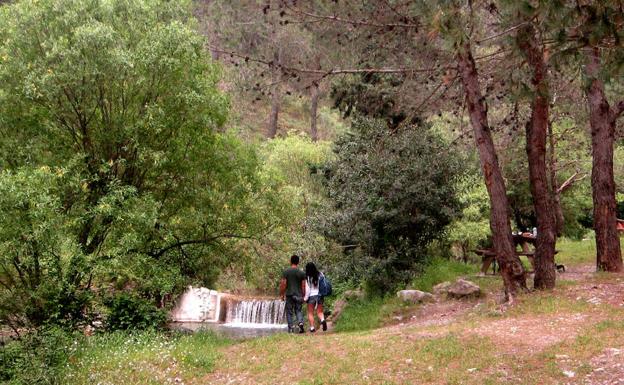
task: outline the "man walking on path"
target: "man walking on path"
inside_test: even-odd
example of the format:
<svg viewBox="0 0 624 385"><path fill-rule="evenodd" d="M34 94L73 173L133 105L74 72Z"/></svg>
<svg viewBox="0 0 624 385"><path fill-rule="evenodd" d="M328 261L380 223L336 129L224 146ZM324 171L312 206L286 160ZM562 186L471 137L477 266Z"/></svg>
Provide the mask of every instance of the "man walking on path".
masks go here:
<svg viewBox="0 0 624 385"><path fill-rule="evenodd" d="M291 265L288 269L284 270L280 283L280 295L282 299L286 301L286 313L289 332L294 332L294 316L296 315L297 321L298 321L299 333L304 333L304 322L302 308L303 298L305 294L305 282L306 276L304 272L300 269L298 267L300 260L299 256L293 254L290 259Z"/></svg>

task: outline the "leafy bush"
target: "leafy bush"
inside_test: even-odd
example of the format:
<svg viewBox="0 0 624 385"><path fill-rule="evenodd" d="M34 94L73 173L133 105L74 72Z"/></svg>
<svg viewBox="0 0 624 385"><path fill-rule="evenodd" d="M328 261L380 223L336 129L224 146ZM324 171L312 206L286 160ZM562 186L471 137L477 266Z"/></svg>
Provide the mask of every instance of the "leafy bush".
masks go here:
<svg viewBox="0 0 624 385"><path fill-rule="evenodd" d="M80 322L100 287L132 288L154 301L164 300L188 284L212 285L220 270L232 262L236 240L253 238L271 226L261 209L275 203L267 200L255 150L232 135L221 133L228 111L228 97L219 90L220 69L204 48L204 38L194 29L189 1L139 0L92 1L88 0L24 0L0 7L0 133L0 212L0 304L0 320L17 327L41 325L48 322Z"/></svg>
<svg viewBox="0 0 624 385"><path fill-rule="evenodd" d="M56 327L51 327L34 331L22 336L21 340L11 341L0 349L0 382L18 385L59 384L63 383L62 378L63 371L69 357L74 352L76 345L72 342L82 337L76 334L70 334L64 330Z"/></svg>
<svg viewBox="0 0 624 385"><path fill-rule="evenodd" d="M490 211L488 194L484 184L480 175L474 174L469 174L460 180L458 185L459 197L462 207L461 215L453 221L448 230L448 239L453 245L458 255L462 260L467 261L469 252L473 249L487 241L490 235L489 218Z"/></svg>
<svg viewBox="0 0 624 385"><path fill-rule="evenodd" d="M49 323L63 324L69 327L84 320L92 296L80 283L84 258L70 238L71 225L65 221L62 214L62 203L59 195L64 178L60 172L46 167L37 168L25 167L14 172L5 170L0 173L0 210L3 214L0 218L0 277L3 284L0 288L0 321L15 328L39 326Z"/></svg>
<svg viewBox="0 0 624 385"><path fill-rule="evenodd" d="M445 228L459 212L460 204L456 192L457 180L461 173L461 159L449 152L447 146L439 136L424 126L409 126L390 131L384 122L373 120L362 119L354 123L352 131L337 141L335 150L337 159L329 167L328 189L334 210L319 220L319 230L344 246L345 252L351 252L355 248L361 249L362 253L376 259L365 275L373 292L386 292L410 277L409 271L425 258L425 247L434 240L443 238Z"/></svg>
<svg viewBox="0 0 624 385"><path fill-rule="evenodd" d="M108 314L106 320L106 328L110 331L136 329L134 330L154 329L163 326L167 319L167 314L165 310L156 308L153 303L145 299L129 293L120 293L113 296L104 303L108 308Z"/></svg>

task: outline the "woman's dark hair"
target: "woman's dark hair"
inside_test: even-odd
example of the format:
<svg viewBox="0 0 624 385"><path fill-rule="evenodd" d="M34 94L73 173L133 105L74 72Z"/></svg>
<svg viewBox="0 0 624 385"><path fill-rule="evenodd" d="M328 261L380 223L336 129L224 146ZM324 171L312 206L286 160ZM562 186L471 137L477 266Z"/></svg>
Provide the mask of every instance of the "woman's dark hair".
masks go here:
<svg viewBox="0 0 624 385"><path fill-rule="evenodd" d="M317 286L319 281L319 272L316 266L313 262L308 262L306 265L305 269L306 273L306 277L311 280L314 286Z"/></svg>

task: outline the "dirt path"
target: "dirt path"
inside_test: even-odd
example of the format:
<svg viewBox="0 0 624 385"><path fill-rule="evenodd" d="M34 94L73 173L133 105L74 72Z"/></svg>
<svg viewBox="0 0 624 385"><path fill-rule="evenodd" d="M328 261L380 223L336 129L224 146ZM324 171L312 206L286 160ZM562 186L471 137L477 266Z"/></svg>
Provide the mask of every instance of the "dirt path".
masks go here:
<svg viewBox="0 0 624 385"><path fill-rule="evenodd" d="M605 348L590 344L578 345L592 335L596 325L616 318L624 321L624 276L604 276L593 274L590 264L571 268L561 276L562 286L552 293L536 293L528 295L512 308L504 308L496 304L496 291L477 301L459 301L443 300L421 306L394 320L394 324L376 330L354 333L333 333L299 336L284 336L272 339L245 342L225 349L215 372L195 383L236 384L295 384L358 383L374 384L449 383L582 384L589 385L624 384L624 337L615 334ZM516 373L526 367L542 377L524 377ZM576 349L582 352L571 358L565 351ZM474 368L462 368L468 361L476 363ZM446 366L440 364L447 356L451 358ZM458 375L456 382L447 379Z"/></svg>

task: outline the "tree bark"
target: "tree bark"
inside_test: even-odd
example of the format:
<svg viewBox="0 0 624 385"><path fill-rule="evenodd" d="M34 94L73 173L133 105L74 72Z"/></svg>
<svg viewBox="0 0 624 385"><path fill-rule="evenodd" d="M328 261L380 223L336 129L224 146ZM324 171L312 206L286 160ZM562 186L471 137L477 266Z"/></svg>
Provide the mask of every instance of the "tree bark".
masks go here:
<svg viewBox="0 0 624 385"><path fill-rule="evenodd" d="M271 98L271 109L269 117L268 127L267 132L267 138L271 139L276 137L278 126L278 120L280 108L280 103L279 86L275 85L273 88Z"/></svg>
<svg viewBox="0 0 624 385"><path fill-rule="evenodd" d="M280 108L280 90L281 74L279 66L280 64L280 59L279 50L276 50L274 54L273 67L274 65L272 79L273 85L271 91L271 109L268 122L267 133L267 138L271 139L276 137L278 126L278 120Z"/></svg>
<svg viewBox="0 0 624 385"><path fill-rule="evenodd" d="M465 95L470 118L480 159L481 166L490 200L491 209L490 216L490 225L496 257L500 267L508 300L512 300L518 291L526 291L526 276L523 266L515 252L511 232L509 217L509 207L504 180L499 165L487 118L487 106L481 93L477 70L469 42L465 42L458 48L457 57L458 68Z"/></svg>
<svg viewBox="0 0 624 385"><path fill-rule="evenodd" d="M522 50L533 73L532 81L533 91L533 98L531 104L531 117L526 126L526 150L528 158L530 188L537 222L537 239L534 260L535 271L534 282L534 289L551 289L555 288L556 275L554 258L556 239L556 230L554 206L552 202L552 195L549 186L546 164L546 144L549 120L549 91L547 67L541 47L537 40L535 28L528 24L520 30L516 37L519 46Z"/></svg>
<svg viewBox="0 0 624 385"><path fill-rule="evenodd" d="M585 51L587 62L585 68L586 75L590 83L586 89L587 99L589 107L592 142L592 185L594 226L596 237L597 256L596 261L597 270L613 272L619 272L623 270L623 266L619 238L616 228L616 213L615 184L613 170L613 158L616 120L621 113L621 109L615 109L610 106L604 91L604 85L599 76L601 68L601 56L598 47L588 47Z"/></svg>
<svg viewBox="0 0 624 385"><path fill-rule="evenodd" d="M310 134L312 141L316 142L318 140L317 119L318 106L319 92L319 86L317 82L313 82L311 89L310 112Z"/></svg>
<svg viewBox="0 0 624 385"><path fill-rule="evenodd" d="M552 122L549 122L548 127L548 133L550 152L549 162L550 176L550 187L552 194L552 199L555 215L555 221L556 237L562 237L565 220L561 203L561 193L559 190L557 179L557 167L556 146L556 142L552 128Z"/></svg>

